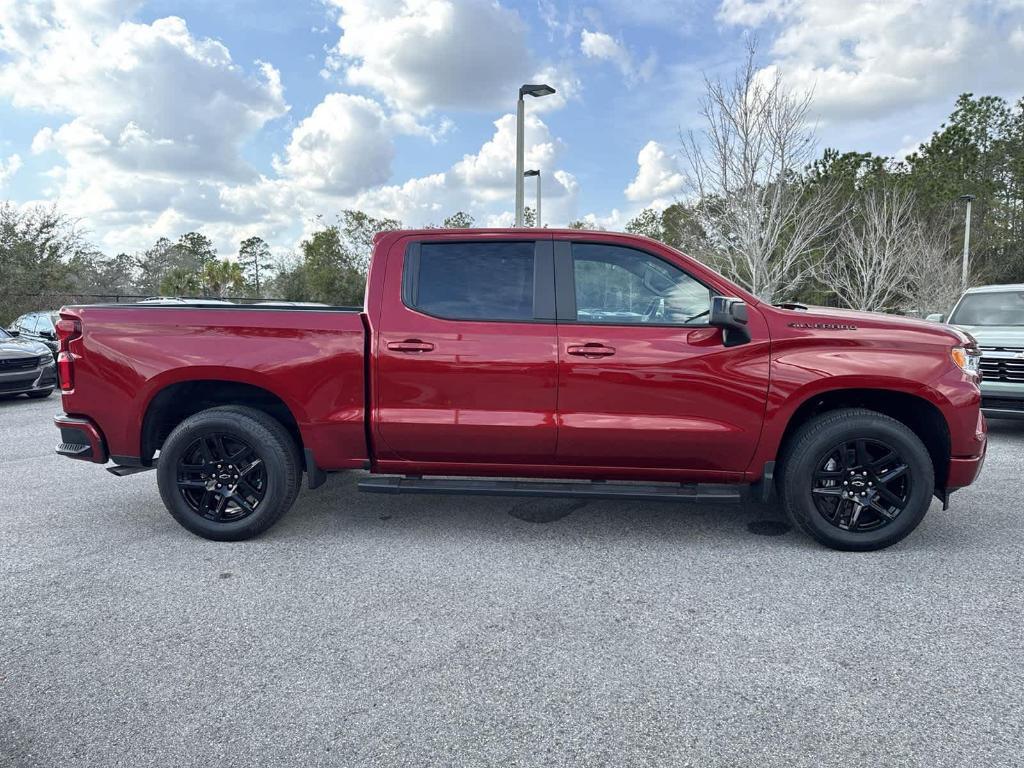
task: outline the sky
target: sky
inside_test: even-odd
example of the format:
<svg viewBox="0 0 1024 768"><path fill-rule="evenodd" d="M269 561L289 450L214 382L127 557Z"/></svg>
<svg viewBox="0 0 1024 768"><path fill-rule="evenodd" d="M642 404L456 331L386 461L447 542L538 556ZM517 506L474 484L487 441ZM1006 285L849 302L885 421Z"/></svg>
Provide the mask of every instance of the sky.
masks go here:
<svg viewBox="0 0 1024 768"><path fill-rule="evenodd" d="M661 208L689 194L679 134L702 127L699 111L705 77L730 77L742 60L748 39L756 41L758 66L770 73L778 70L789 87L813 92L812 115L821 146L902 156L930 137L962 91L1019 98L1024 90L1024 0L588 0L0 0L0 201L56 203L107 253L141 251L158 239L198 229L212 238L223 256L235 254L239 240L259 234L278 252L292 251L303 236L347 207L399 219L408 226L437 224L454 211L468 211L480 225L508 226L514 205L514 109L520 83L548 82L558 93L526 102L527 167L542 170L544 224L558 226L580 218L616 230L645 207ZM527 203L533 198L534 179L527 179Z"/></svg>

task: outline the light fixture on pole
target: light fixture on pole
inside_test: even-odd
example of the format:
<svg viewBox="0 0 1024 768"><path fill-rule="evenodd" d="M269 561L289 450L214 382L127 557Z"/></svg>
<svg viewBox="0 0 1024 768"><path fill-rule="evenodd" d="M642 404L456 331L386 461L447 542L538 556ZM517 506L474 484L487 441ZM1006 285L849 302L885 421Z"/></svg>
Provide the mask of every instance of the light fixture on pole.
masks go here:
<svg viewBox="0 0 1024 768"><path fill-rule="evenodd" d="M976 199L974 195L968 194L964 194L957 199L966 202L965 225L964 241L962 259L962 290L968 289L969 275L969 249L971 217L972 202Z"/></svg>
<svg viewBox="0 0 1024 768"><path fill-rule="evenodd" d="M542 227L541 204L542 200L541 183L541 172L538 168L537 170L528 170L523 173L524 177L536 177L536 197L535 220L535 226L539 228Z"/></svg>
<svg viewBox="0 0 1024 768"><path fill-rule="evenodd" d="M523 177L525 161L524 156L524 95L530 95L537 98L556 93L555 89L546 84L525 84L520 87L517 105L516 165L515 226L519 227L523 226L524 196L524 184Z"/></svg>

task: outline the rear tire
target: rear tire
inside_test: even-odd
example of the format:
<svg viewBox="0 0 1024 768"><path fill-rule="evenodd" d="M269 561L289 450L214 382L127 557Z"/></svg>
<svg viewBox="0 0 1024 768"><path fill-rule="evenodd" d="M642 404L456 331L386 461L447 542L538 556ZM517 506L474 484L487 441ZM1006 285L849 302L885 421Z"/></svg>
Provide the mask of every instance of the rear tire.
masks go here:
<svg viewBox="0 0 1024 768"><path fill-rule="evenodd" d="M204 538L221 541L238 541L255 537L275 524L292 505L299 491L302 469L300 454L293 438L279 422L261 411L241 406L224 406L202 411L186 419L174 429L162 445L157 470L158 485L163 502L170 513L183 527Z"/></svg>
<svg viewBox="0 0 1024 768"><path fill-rule="evenodd" d="M900 541L917 527L928 510L934 490L934 470L929 452L919 438L904 424L883 414L865 409L850 408L827 412L810 420L798 429L783 454L779 488L785 510L794 524L821 543L833 549L852 551L879 550Z"/></svg>

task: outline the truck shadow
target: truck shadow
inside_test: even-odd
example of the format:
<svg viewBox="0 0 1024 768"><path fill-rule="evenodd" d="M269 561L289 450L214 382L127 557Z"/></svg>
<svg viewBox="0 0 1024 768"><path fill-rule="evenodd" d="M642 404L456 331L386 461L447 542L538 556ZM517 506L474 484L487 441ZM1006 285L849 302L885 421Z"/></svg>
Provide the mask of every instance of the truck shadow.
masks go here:
<svg viewBox="0 0 1024 768"><path fill-rule="evenodd" d="M302 493L291 511L265 537L312 537L369 534L402 538L446 535L467 537L500 535L515 539L586 538L677 539L681 542L714 541L718 547L732 539L750 542L773 536L773 542L803 548L818 546L792 529L781 509L771 505L753 504L723 505L603 500L490 497L451 495L389 495L360 493L355 487L361 473L331 475L325 485L315 491Z"/></svg>

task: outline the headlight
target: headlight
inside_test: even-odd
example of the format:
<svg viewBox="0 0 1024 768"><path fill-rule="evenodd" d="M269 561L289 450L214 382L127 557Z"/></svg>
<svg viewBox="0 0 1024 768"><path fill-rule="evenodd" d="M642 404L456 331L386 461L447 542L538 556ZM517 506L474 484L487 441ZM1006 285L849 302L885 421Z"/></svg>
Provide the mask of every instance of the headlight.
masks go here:
<svg viewBox="0 0 1024 768"><path fill-rule="evenodd" d="M53 363L54 359L51 353L47 353L47 354L39 356L39 362L40 366L45 366Z"/></svg>
<svg viewBox="0 0 1024 768"><path fill-rule="evenodd" d="M980 367L981 356L977 348L961 346L952 347L950 353L952 361L964 372L977 378L981 378Z"/></svg>

